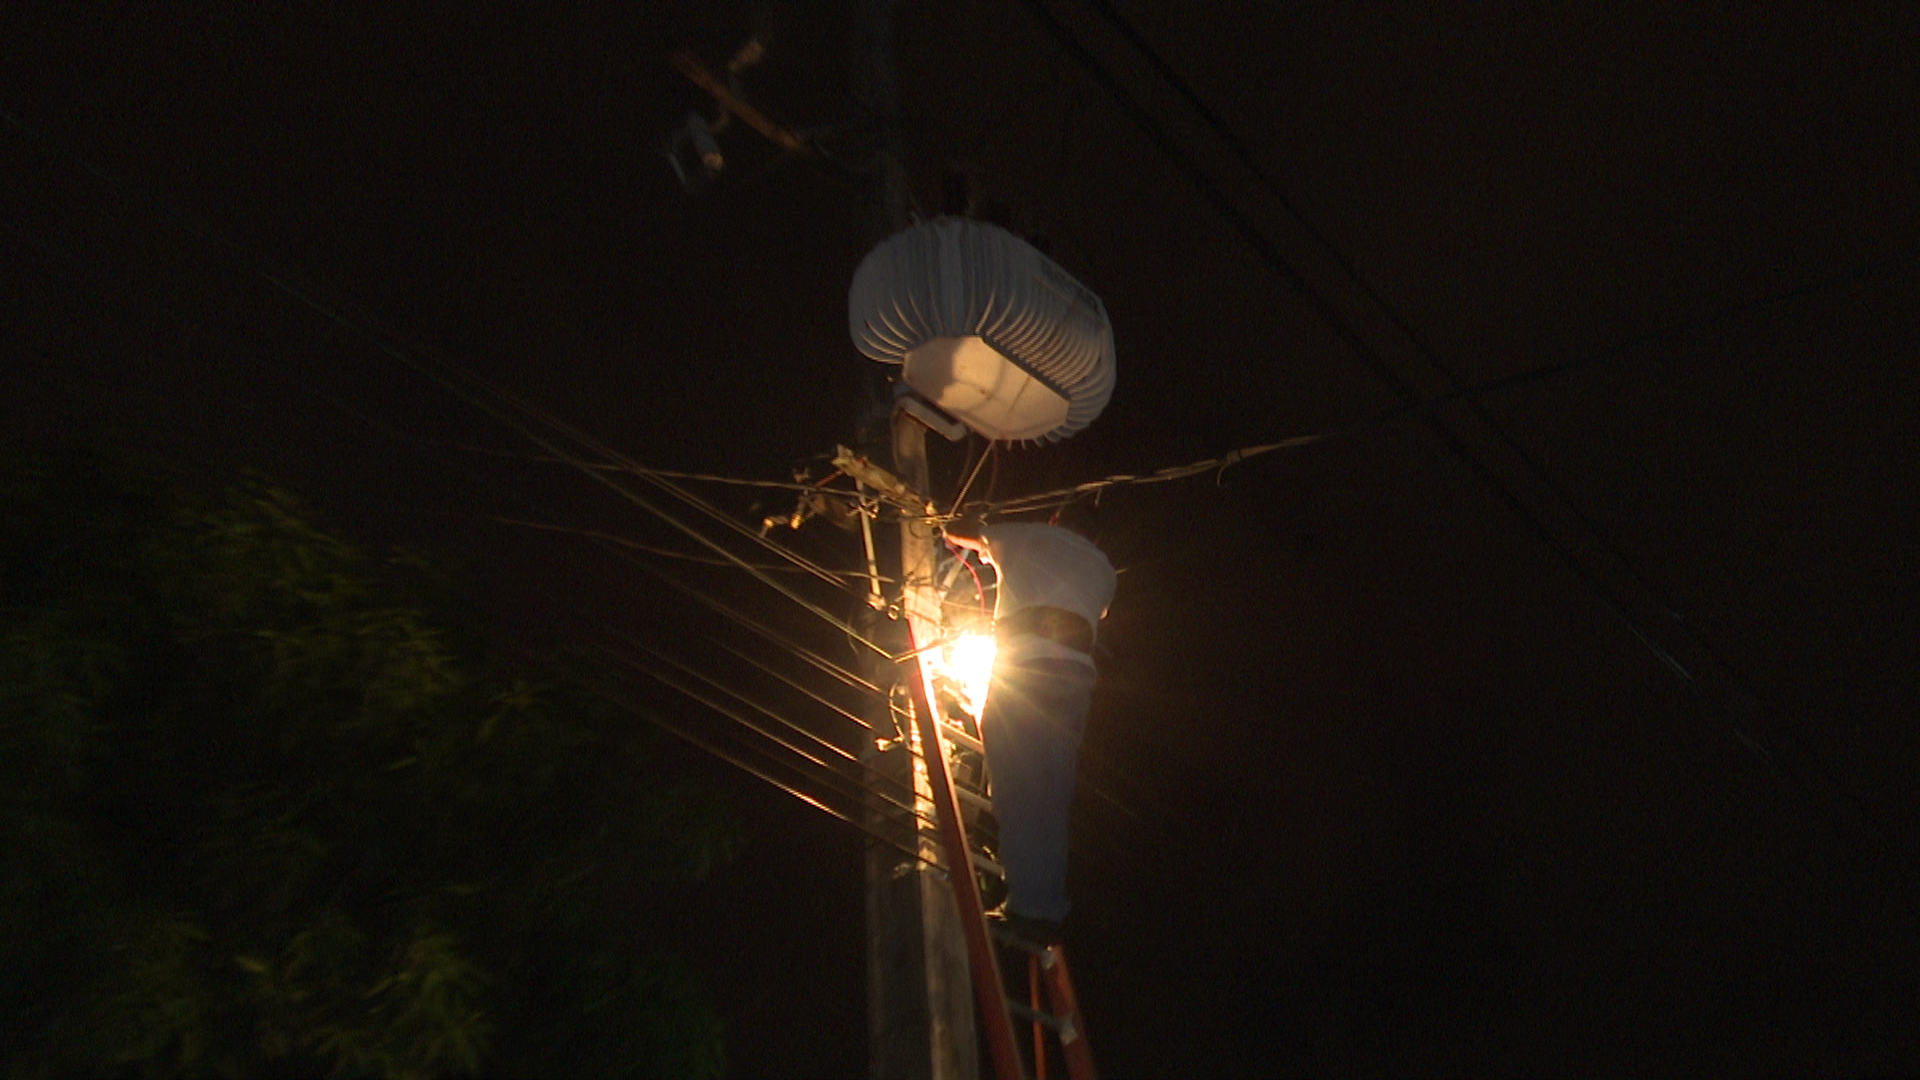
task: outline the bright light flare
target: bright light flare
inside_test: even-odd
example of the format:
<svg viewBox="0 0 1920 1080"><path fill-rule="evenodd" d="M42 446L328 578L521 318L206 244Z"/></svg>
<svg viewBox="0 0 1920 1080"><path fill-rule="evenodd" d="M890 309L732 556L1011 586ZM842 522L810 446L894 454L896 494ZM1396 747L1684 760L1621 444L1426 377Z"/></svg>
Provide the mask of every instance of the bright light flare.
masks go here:
<svg viewBox="0 0 1920 1080"><path fill-rule="evenodd" d="M939 651L935 677L943 676L948 680L966 711L977 719L980 715L986 700L996 649L995 639L990 634L964 633L951 638Z"/></svg>

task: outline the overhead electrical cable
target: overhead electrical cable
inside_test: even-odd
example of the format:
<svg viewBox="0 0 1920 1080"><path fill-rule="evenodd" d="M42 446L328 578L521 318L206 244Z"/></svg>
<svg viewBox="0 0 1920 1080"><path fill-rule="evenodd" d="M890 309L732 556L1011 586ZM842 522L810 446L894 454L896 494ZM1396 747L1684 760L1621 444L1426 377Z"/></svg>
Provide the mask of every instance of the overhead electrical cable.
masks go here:
<svg viewBox="0 0 1920 1080"><path fill-rule="evenodd" d="M856 640L884 656L890 653L865 639L848 623L753 567L728 549L653 504L538 434L529 427L502 415L500 419L586 475L664 521L828 623L853 635ZM514 394L445 360L443 365L469 379L499 399L608 460L635 466L625 456L587 433ZM643 478L806 570L839 589L846 589L846 583L810 560L768 540L692 494L663 478L643 475ZM476 399L475 405L487 407Z"/></svg>
<svg viewBox="0 0 1920 1080"><path fill-rule="evenodd" d="M845 719L870 731L872 724L843 706L830 700L786 673L780 671L728 643L709 638L709 643L731 654L743 662L780 681Z"/></svg>
<svg viewBox="0 0 1920 1080"><path fill-rule="evenodd" d="M518 400L458 365L445 361L435 365L419 359L396 347L380 332L362 325L336 306L323 302L285 277L260 267L228 244L229 254L246 269L333 323L376 347L379 351L399 361L478 409L494 417L555 456L590 476L596 475L581 459L546 437L531 425L497 407L488 398L488 394L506 406L518 408L533 421L546 423L561 434L579 436L579 432ZM786 783L720 747L664 720L649 710L636 709L631 703L616 700L596 686L594 690L630 711L637 712L680 738L812 806L848 822L877 839L901 850L910 856L938 867L938 863L926 859L909 848L866 827L863 822ZM727 557L728 564L751 570L755 569L677 519L660 511L635 494L616 485L608 485L628 500L668 522L704 545ZM723 713L801 757L824 768L824 762L726 709ZM903 804L859 780L844 776L827 767L826 772L852 785L863 794L887 800L898 807ZM871 690L878 689L827 661L823 666ZM778 583L761 577L767 584L797 600L816 614L824 614L802 599L781 588ZM830 615L825 615L827 621L848 632L850 636L871 648L876 648ZM349 408L351 414L384 430L389 434L397 434L393 429ZM697 591L683 587L682 591L699 599ZM720 605L723 611L737 618L740 614ZM95 174L111 183L113 179L95 170ZM655 670L649 675L666 683ZM771 639L780 642L779 634L770 634ZM711 707L717 707L715 702L705 701ZM583 444L591 446L591 441L582 439ZM639 565L648 566L643 561L635 560ZM681 692L686 693L688 689L681 685ZM842 715L852 715L840 709ZM195 232L204 235L204 229Z"/></svg>
<svg viewBox="0 0 1920 1080"><path fill-rule="evenodd" d="M772 733L762 731L768 738L780 741L790 749L823 767L836 768L834 761L859 765L859 760L855 754L781 715L763 703L680 660L625 633L614 631L627 644L646 653L656 661L665 664L750 707L757 712L803 738L829 756L826 760L814 758L812 752L789 745ZM905 789L911 798L911 788L892 778L888 778L896 788ZM700 697L701 702L712 708L720 708ZM909 805L894 801L901 809L912 809ZM759 725L753 724L756 730L760 730ZM682 688L683 693L692 694ZM869 791L877 790L868 786Z"/></svg>
<svg viewBox="0 0 1920 1080"><path fill-rule="evenodd" d="M1063 500L1071 500L1114 486L1151 484L1177 480L1207 473L1218 473L1242 461L1271 452L1310 445L1332 437L1334 433L1317 433L1235 450L1218 457L1162 469L1148 474L1120 474L1051 491L984 504L979 508L986 513L1015 513L1049 507Z"/></svg>
<svg viewBox="0 0 1920 1080"><path fill-rule="evenodd" d="M918 811L910 800L905 802L859 777L847 775L803 747L743 715L737 710L676 676L628 656L623 661L635 669L755 734L815 766L820 774L814 779L828 779L839 785L841 797L871 796L885 802L894 808L928 821L933 818ZM810 733L730 690L681 662L666 657L657 650L641 646L656 662L664 664L743 702L792 729L812 737ZM840 748L825 743L827 749L845 755ZM764 749L760 752L777 761L782 760ZM788 763L787 767L800 771L798 767Z"/></svg>
<svg viewBox="0 0 1920 1080"><path fill-rule="evenodd" d="M860 497L857 491L825 487L825 480L810 483L795 481L774 481L667 469L614 462L591 463L593 468L609 471L723 485L790 491L798 493L819 494L856 502ZM474 454L553 464L568 464L561 459L527 454L469 444L436 442L441 446Z"/></svg>
<svg viewBox="0 0 1920 1080"><path fill-rule="evenodd" d="M1920 257L1920 240L1894 253L1862 260L1829 275L1734 306L1652 330L1579 357L1474 384L1412 405L1399 407L1369 419L1281 441L1242 448L1221 456L1143 474L1119 474L1054 490L996 501L991 498L993 488L990 484L987 497L971 507L982 513L1014 513L1053 508L1060 503L1111 487L1159 483L1223 470L1251 457L1281 449L1301 447L1421 417L1447 405L1489 397L1497 393L1592 367L1683 335L1796 300L1807 298L1835 287L1906 270Z"/></svg>
<svg viewBox="0 0 1920 1080"><path fill-rule="evenodd" d="M813 744L813 748L794 745L783 736L767 729L758 722L743 719L724 706L677 681L661 680L686 695L752 729L824 770L833 768L831 760L816 755L824 753L830 757L848 761L855 760L851 753L773 711L684 661L666 655L662 651L638 641L629 634L615 633L630 646L644 653L654 661L668 667L750 707L757 712Z"/></svg>
<svg viewBox="0 0 1920 1080"><path fill-rule="evenodd" d="M1753 686L1698 631L1691 628L1661 590L1631 561L1610 534L1596 519L1587 514L1542 464L1463 387L1456 372L1440 358L1439 352L1358 268L1321 228L1305 215L1255 159L1249 147L1108 0L1089 0L1096 11L1146 59L1159 76L1189 105L1282 210L1305 231L1360 292L1414 348L1415 352L1447 383L1454 397L1464 402L1524 464L1529 472L1546 485L1614 562L1625 570L1639 587L1652 597L1661 615L1683 628L1717 665L1741 682L1743 690L1758 698ZM1801 286L1734 306L1733 310L1744 312L1769 301L1805 295L1813 286ZM1843 269L1838 278L1852 280L1864 267L1888 263L1889 259L1874 259ZM1615 353L1649 336L1641 335L1624 344L1601 350L1598 356Z"/></svg>
<svg viewBox="0 0 1920 1080"><path fill-rule="evenodd" d="M286 275L267 267L229 241L221 244L240 265L323 318L487 414L633 504L650 513L848 635L862 645L891 658L891 654L865 638L859 631L662 509L593 468L507 409L517 410L530 420L547 424L556 432L592 449L598 441L447 358L429 361L395 345L386 334L347 314L340 305L326 302ZM0 117L29 136L38 134L2 109ZM91 168L87 169L115 187L123 187L104 172ZM197 233L210 238L210 230L189 225ZM796 557L777 545L768 545L788 557Z"/></svg>
<svg viewBox="0 0 1920 1080"><path fill-rule="evenodd" d="M612 704L644 719L699 749L766 783L801 802L852 826L873 841L890 847L916 861L924 863L935 869L944 869L939 862L905 844L874 829L859 817L838 809L782 780L715 743L666 720L655 710L624 700L600 687L589 687L590 691Z"/></svg>
<svg viewBox="0 0 1920 1080"><path fill-rule="evenodd" d="M1089 0L1093 7L1146 59L1160 77L1183 98L1284 212L1302 227L1341 272L1414 348L1416 352L1469 408L1573 516L1604 552L1651 600L1658 614L1678 629L1745 694L1757 702L1763 698L1756 686L1713 642L1684 618L1666 594L1628 557L1610 531L1583 509L1535 456L1462 385L1456 372L1441 359L1438 351L1359 269L1320 227L1307 217L1258 163L1247 145L1108 0ZM1813 294L1837 283L1852 281L1896 267L1911 257L1920 244L1911 244L1893 255L1867 258L1820 279L1706 312L1630 338L1571 363L1532 370L1488 387L1498 389L1589 364L1596 358L1619 355L1650 342ZM1704 696L1696 677L1642 627L1627 621L1627 630L1697 696ZM1823 755L1790 731L1790 737L1836 790L1848 791ZM1727 715L1732 734L1779 774L1779 767L1768 747ZM1869 819L1870 829L1885 834L1884 826ZM1869 813L1865 804L1854 798L1856 811Z"/></svg>
<svg viewBox="0 0 1920 1080"><path fill-rule="evenodd" d="M678 486L665 477L642 473L644 478L719 521L738 534L752 540L769 549L780 553L793 565L838 588L859 594L858 590L853 590L846 579L850 575L823 567L802 555L772 541L756 530L728 515L707 501Z"/></svg>
<svg viewBox="0 0 1920 1080"><path fill-rule="evenodd" d="M1106 88L1110 96L1167 158L1179 167L1212 206L1273 271L1283 278L1310 308L1410 409L1422 405L1419 390L1354 328L1332 303L1225 194L1153 119L1067 26L1050 13L1044 0L1028 0L1027 6L1060 45L1069 52ZM1776 776L1786 777L1772 753L1739 719L1707 698L1694 674L1646 630L1612 590L1599 580L1507 482L1468 448L1463 439L1437 417L1421 413L1428 430L1458 459L1551 551L1555 553L1627 630L1729 728L1730 733Z"/></svg>
<svg viewBox="0 0 1920 1080"><path fill-rule="evenodd" d="M671 559L703 565L731 568L736 565L730 561L650 545L601 530L494 515L485 519L493 522L544 531L564 533L608 541L636 551ZM772 572L805 572L800 568L789 565L754 564L756 569ZM855 571L832 571L842 577L866 582L868 575Z"/></svg>
<svg viewBox="0 0 1920 1080"><path fill-rule="evenodd" d="M1660 615L1746 698L1764 707L1764 695L1722 650L1684 618L1662 590L1625 553L1609 531L1583 509L1541 463L1463 387L1457 375L1432 346L1257 164L1249 148L1107 0L1090 0L1096 9L1189 105L1293 221L1300 225L1333 263L1453 392L1553 497L1612 565L1622 571ZM1428 428L1533 529L1639 643L1777 779L1789 779L1772 748L1733 713L1730 705L1707 692L1699 677L1627 609L1627 602L1611 587L1588 571L1580 560L1492 470L1474 456L1448 426L1423 408ZM1523 373L1502 384L1517 385L1624 354L1657 341L1814 294L1831 286L1901 269L1920 249L1920 241L1911 241L1892 254L1869 258L1802 284L1706 312L1636 336L1572 362ZM1299 290L1306 280L1291 264L1276 265L1277 250L1118 85L1117 81L1038 0L1028 3L1058 42L1099 79L1122 109L1172 158L1266 260ZM1822 754L1782 720L1783 734L1885 849L1900 852L1900 864L1910 877L1920 878L1920 871L1867 801L1850 790ZM1411 405L1420 405L1419 394L1353 330L1317 292L1305 294L1312 308Z"/></svg>
<svg viewBox="0 0 1920 1080"><path fill-rule="evenodd" d="M523 402L522 407L543 418L546 423L599 454L603 460L623 465L632 473L646 480L750 540L771 551L837 588L846 588L846 583L836 573L820 566L796 552L779 545L715 507L709 502L681 488L656 470L647 469L609 445L530 403Z"/></svg>
<svg viewBox="0 0 1920 1080"><path fill-rule="evenodd" d="M877 695L884 695L885 691L873 682L837 663L731 606L706 594L663 570L606 541L599 541L611 551L631 564L641 568L674 590L773 643L847 685Z"/></svg>
<svg viewBox="0 0 1920 1080"><path fill-rule="evenodd" d="M615 467L587 460L567 451L529 425L488 402L488 397L497 398L503 405L521 410L531 421L548 423L562 434L579 435L578 431L520 400L451 361L429 362L414 356L390 342L382 331L371 328L336 304L327 303L283 275L261 266L230 242L214 238L209 228L174 214L174 220L198 236L215 242L242 268L339 328L345 330L481 411L493 417L553 455L550 460L570 466L586 475L593 476L596 470L628 472L642 475L656 471L668 476L665 470L649 470L629 460ZM813 807L856 826L875 838L939 869L939 864L923 857L890 839L879 835L856 819L782 781L711 742L664 720L649 710L640 709L596 688L596 692L621 707L637 713L670 733ZM873 684L769 629L760 623L680 582L644 561L627 555L628 561L653 573L684 594L737 621L819 668L850 684L875 693L880 692ZM434 442L404 432L296 379L294 386L316 396L387 435L405 441ZM631 492L613 486L622 496L669 522L710 548L718 547L676 519L650 506ZM125 187L122 183L81 161L82 168L114 187ZM722 549L724 565L752 570L757 569ZM589 537L603 544L635 546L617 537L601 535ZM836 713L871 730L870 726L848 710L834 707ZM0 116L20 127L12 116L0 110ZM693 473L691 478L729 480ZM862 790L884 799L879 792L863 786ZM146 201L155 206L162 206L149 197ZM747 723L749 728L764 735L757 727ZM153 297L146 296L149 301L159 304ZM871 647L856 635L849 635ZM73 256L61 254L70 262ZM658 678L657 673L649 673L649 677ZM806 490L821 490L807 485ZM808 692L817 700L826 700ZM67 154L76 161L77 155Z"/></svg>

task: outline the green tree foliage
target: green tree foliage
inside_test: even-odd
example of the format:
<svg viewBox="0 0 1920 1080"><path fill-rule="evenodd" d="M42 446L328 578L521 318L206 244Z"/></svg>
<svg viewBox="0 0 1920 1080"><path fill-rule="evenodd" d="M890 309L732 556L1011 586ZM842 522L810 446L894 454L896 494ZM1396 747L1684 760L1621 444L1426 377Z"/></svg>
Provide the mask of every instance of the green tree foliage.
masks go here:
<svg viewBox="0 0 1920 1080"><path fill-rule="evenodd" d="M10 459L0 478L0 965L0 1048L6 1076L714 1076L722 1071L720 1025L687 970L649 951L641 906L652 891L697 878L732 850L726 816L706 790L667 776L644 726L604 704L590 673L512 668L479 660L475 645L433 618L431 579L415 561L375 557L317 527L292 496L259 482L207 504L131 469L65 456Z"/></svg>

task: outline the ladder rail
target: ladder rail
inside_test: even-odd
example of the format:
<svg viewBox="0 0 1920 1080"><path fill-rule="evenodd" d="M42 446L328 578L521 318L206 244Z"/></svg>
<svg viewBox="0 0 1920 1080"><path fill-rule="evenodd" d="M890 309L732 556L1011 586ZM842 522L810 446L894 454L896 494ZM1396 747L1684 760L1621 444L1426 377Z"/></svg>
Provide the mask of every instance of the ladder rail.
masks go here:
<svg viewBox="0 0 1920 1080"><path fill-rule="evenodd" d="M1009 936L1003 932L997 935L1004 946L1027 954L1030 1005L1008 998L1007 1007L1015 1018L1034 1025L1036 1080L1044 1080L1045 1066L1043 1028L1054 1032L1059 1041L1069 1080L1097 1080L1097 1071L1086 1035L1085 1025L1071 981L1063 944L1040 945ZM1046 986L1047 1007L1042 1010L1039 987Z"/></svg>
<svg viewBox="0 0 1920 1080"><path fill-rule="evenodd" d="M1097 1072L1087 1038L1084 1023L1068 970L1064 950L1056 944L1034 960L1044 974L1051 1010L1061 1021L1059 1032L1063 1054L1071 1080L1095 1080Z"/></svg>
<svg viewBox="0 0 1920 1080"><path fill-rule="evenodd" d="M959 798L949 770L946 743L929 697L927 681L918 651L920 643L915 641L908 655L909 670L905 674L913 696L914 714L936 811L945 864L965 934L979 1015L984 1028L990 1057L999 1080L1024 1080L1025 1074L1014 1039L1011 1015L1002 986L1000 965L988 933L978 883L975 878Z"/></svg>
<svg viewBox="0 0 1920 1080"><path fill-rule="evenodd" d="M936 812L944 861L967 942L971 979L990 1057L998 1080L1026 1080L1027 1076L1014 1035L1013 1016L1033 1022L1034 1059L1038 1080L1046 1078L1046 1048L1042 1028L1052 1029L1057 1035L1070 1080L1097 1080L1097 1074L1061 944L1038 947L1019 942L1019 949L1028 953L1031 1008L1008 998L999 959L986 918L975 868L1004 877L1004 870L995 862L975 853L968 841L963 801L990 808L991 803L957 784L949 767L947 737L972 738L941 722L934 709L916 641L906 660L911 664L905 679L912 691L914 715ZM1044 983L1050 1011L1039 1009L1039 986Z"/></svg>
<svg viewBox="0 0 1920 1080"><path fill-rule="evenodd" d="M1046 1060L1043 1024L1036 1015L1032 1024L1033 1056L1035 1072L1035 1080L1046 1080ZM1028 960L1028 985L1030 1006L1035 1013L1039 1012L1041 1004L1041 983L1039 957L1029 955Z"/></svg>

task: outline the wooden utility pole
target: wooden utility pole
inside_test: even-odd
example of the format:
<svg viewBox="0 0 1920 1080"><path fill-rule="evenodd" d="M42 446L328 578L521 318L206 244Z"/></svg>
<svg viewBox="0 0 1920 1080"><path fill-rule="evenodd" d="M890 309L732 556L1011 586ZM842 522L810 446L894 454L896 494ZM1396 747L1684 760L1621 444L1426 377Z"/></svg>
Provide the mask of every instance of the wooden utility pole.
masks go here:
<svg viewBox="0 0 1920 1080"><path fill-rule="evenodd" d="M925 769L921 727L910 720L916 698L931 699L899 684L902 670L880 658L872 681L893 691L873 716L876 735L894 738L888 749L870 740L861 755L875 786L910 785L918 817L870 800L869 826L919 852L922 859L909 861L885 844L870 843L867 858L869 1070L873 1080L978 1080L979 1064L966 945L950 883L932 866L941 860L931 788ZM867 194L867 241L874 244L909 225L891 28L896 0L853 0L852 90L878 131ZM914 624L911 639L900 622L883 629L884 615L870 612L871 637L902 653L907 640L936 641L941 613L934 584L935 546L931 524L910 518L902 523L900 538L901 621ZM923 502L930 488L924 426L897 409L890 415L894 473ZM964 863L954 872L971 873Z"/></svg>

